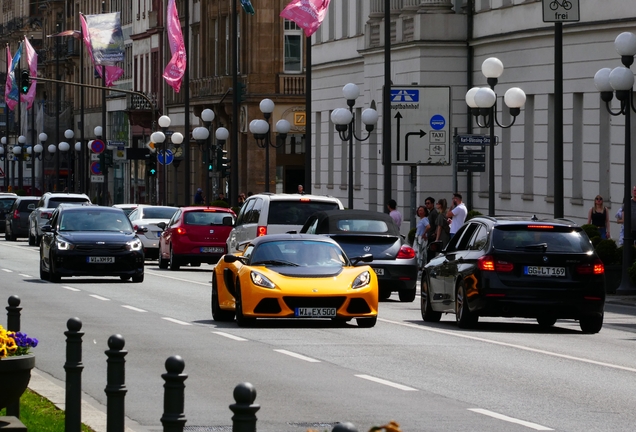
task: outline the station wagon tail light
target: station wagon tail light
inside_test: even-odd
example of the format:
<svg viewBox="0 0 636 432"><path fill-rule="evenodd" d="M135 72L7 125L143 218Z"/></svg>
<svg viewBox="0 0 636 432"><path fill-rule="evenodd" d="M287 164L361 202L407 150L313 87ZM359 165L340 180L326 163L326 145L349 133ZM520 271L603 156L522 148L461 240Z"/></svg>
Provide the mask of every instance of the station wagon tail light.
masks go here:
<svg viewBox="0 0 636 432"><path fill-rule="evenodd" d="M14 210L12 217L14 219L18 219L20 218L20 214L18 210L16 210L18 209Z"/></svg>
<svg viewBox="0 0 636 432"><path fill-rule="evenodd" d="M576 267L577 273L583 275L600 275L604 274L604 265L600 259L596 259L594 263L581 264Z"/></svg>
<svg viewBox="0 0 636 432"><path fill-rule="evenodd" d="M396 258L399 259L411 259L415 257L415 253L414 249L409 246L405 245L403 245L400 249L398 253Z"/></svg>
<svg viewBox="0 0 636 432"><path fill-rule="evenodd" d="M493 257L489 255L481 257L477 260L479 270L484 271L510 272L512 272L514 268L514 264L506 261L501 260L497 260Z"/></svg>
<svg viewBox="0 0 636 432"><path fill-rule="evenodd" d="M257 237L263 236L267 235L267 227L265 226L258 226L257 229Z"/></svg>
<svg viewBox="0 0 636 432"><path fill-rule="evenodd" d="M185 228L181 227L177 227L179 228L176 228L175 233L179 235L185 235L186 233L186 232Z"/></svg>

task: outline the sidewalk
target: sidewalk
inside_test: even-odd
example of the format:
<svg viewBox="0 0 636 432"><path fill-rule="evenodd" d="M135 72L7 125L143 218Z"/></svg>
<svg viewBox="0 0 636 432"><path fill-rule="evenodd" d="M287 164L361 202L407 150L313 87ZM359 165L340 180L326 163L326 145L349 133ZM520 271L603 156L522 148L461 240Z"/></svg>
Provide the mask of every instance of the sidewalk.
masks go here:
<svg viewBox="0 0 636 432"><path fill-rule="evenodd" d="M617 304L629 306L636 306L636 295L626 295L608 294L606 297L606 303Z"/></svg>

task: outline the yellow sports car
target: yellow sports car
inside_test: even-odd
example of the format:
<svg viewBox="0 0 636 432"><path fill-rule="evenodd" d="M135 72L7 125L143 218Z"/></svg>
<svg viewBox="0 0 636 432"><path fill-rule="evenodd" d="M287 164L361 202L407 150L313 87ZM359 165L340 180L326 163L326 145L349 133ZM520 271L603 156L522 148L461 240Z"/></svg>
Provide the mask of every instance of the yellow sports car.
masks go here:
<svg viewBox="0 0 636 432"><path fill-rule="evenodd" d="M369 262L373 259L371 254L349 259L337 243L326 236L303 234L279 234L259 237L248 243L241 253L224 255L213 270L211 304L212 314L214 321L231 321L236 317L237 324L242 327L253 325L257 318L327 318L345 322L355 317L359 327L372 327L376 324L378 307L378 282L374 271L368 266L354 266L360 261Z"/></svg>

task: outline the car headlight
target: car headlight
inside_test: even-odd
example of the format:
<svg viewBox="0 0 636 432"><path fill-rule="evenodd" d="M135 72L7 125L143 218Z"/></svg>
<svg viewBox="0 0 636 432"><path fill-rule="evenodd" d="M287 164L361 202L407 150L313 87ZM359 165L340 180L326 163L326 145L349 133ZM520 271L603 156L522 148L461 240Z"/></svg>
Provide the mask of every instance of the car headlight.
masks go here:
<svg viewBox="0 0 636 432"><path fill-rule="evenodd" d="M260 273L253 271L250 274L251 279L254 284L258 286L271 289L275 288L275 286L273 282L272 282L266 277Z"/></svg>
<svg viewBox="0 0 636 432"><path fill-rule="evenodd" d="M352 287L353 289L357 289L362 288L370 284L371 278L370 272L369 271L365 271L357 276L353 282Z"/></svg>
<svg viewBox="0 0 636 432"><path fill-rule="evenodd" d="M62 251L70 250L74 249L75 245L65 240L58 237L57 239L56 237L56 248L59 250L64 250Z"/></svg>
<svg viewBox="0 0 636 432"><path fill-rule="evenodd" d="M127 250L137 251L142 249L143 245L139 238L135 238L134 240L127 242L126 246Z"/></svg>

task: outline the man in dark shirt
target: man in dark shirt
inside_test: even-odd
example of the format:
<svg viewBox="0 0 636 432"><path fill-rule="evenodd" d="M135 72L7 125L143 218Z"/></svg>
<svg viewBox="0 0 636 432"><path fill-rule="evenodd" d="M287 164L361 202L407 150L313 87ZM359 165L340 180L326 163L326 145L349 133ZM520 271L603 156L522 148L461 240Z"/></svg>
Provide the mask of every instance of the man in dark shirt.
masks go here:
<svg viewBox="0 0 636 432"><path fill-rule="evenodd" d="M437 231L437 221L438 213L435 207L435 200L431 197L427 197L425 200L425 206L429 212L428 218L430 227L428 231L428 242L434 241Z"/></svg>

